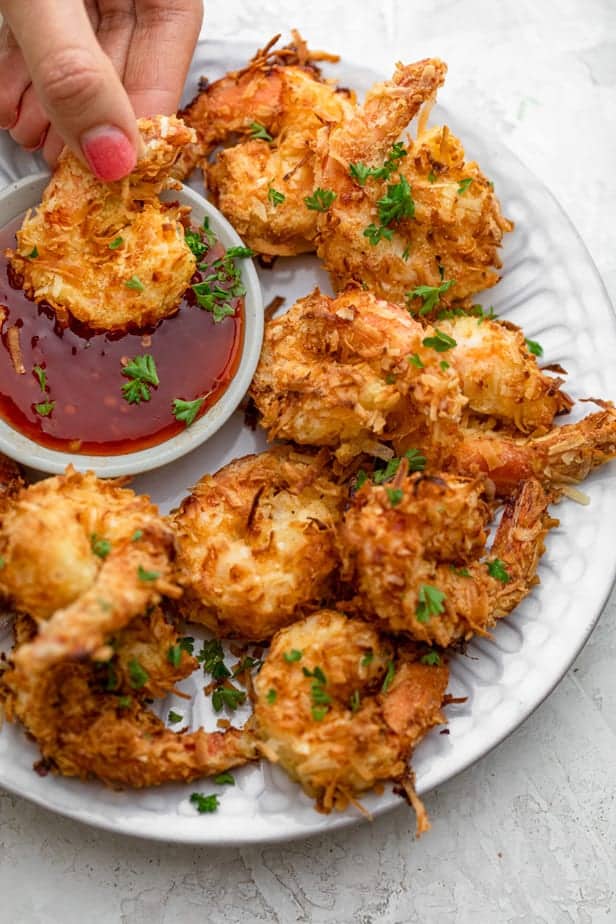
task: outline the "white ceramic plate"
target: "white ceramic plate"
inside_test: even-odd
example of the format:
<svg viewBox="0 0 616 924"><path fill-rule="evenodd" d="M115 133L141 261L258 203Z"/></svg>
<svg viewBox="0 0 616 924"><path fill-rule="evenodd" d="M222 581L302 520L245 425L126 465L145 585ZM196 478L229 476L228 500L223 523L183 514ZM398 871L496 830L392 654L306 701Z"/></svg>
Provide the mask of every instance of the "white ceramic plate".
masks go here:
<svg viewBox="0 0 616 924"><path fill-rule="evenodd" d="M430 734L415 752L414 763L419 793L425 793L475 762L512 732L554 688L586 641L601 612L616 574L616 561L611 553L616 507L616 463L594 474L584 486L592 502L586 508L567 501L557 508L562 526L552 531L539 570L541 583L514 613L496 627L492 639L472 643L466 655L453 659L450 693L468 698L464 704L447 708L450 735ZM479 138L437 107L431 121L446 120L496 185L506 215L516 221L516 231L505 239L503 281L480 300L523 327L527 336L542 342L546 362L558 362L569 370L568 389L574 398L593 396L616 398L616 324L609 301L590 257L572 225L545 187L496 139ZM39 752L18 727L5 726L0 734L0 785L60 813L103 828L162 840L200 844L235 844L291 838L347 825L359 819L355 811L325 816L315 813L311 801L277 768L264 764L238 769L235 787L216 787L206 780L197 784L169 786L140 793L111 791L98 784L37 775L30 769ZM176 504L205 471L214 471L234 457L265 447L264 438L246 428L237 413L207 444L174 464L134 480L136 489L149 492L165 511ZM277 293L286 296L288 306L317 284L329 292L328 280L313 257L279 261L273 270L261 272L265 304ZM236 45L207 43L199 47L189 78L186 100L193 96L199 75L213 76L244 63L254 49ZM170 707L213 730L216 721L202 692L203 678L198 672L181 685L195 696L191 706L172 696L159 707L163 717ZM7 182L34 170L35 160L0 137L0 181ZM198 816L187 800L194 790L221 795L220 809L214 814ZM364 91L375 75L341 64L338 71L341 82ZM389 792L361 800L369 811L377 815L401 803ZM572 420L592 411L592 405L577 406ZM0 628L0 644L10 644L9 627Z"/></svg>

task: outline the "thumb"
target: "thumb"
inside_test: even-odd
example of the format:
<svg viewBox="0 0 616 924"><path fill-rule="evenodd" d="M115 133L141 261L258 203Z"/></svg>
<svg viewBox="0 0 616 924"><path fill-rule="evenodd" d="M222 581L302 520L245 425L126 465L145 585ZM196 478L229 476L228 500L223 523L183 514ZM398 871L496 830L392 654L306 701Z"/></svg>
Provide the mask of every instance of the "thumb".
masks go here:
<svg viewBox="0 0 616 924"><path fill-rule="evenodd" d="M2 9L27 64L35 91L52 124L72 151L88 164L93 173L103 181L119 180L133 170L137 158L138 135L134 111L120 80L110 60L101 49L92 29L82 0L32 0L26 4L21 0L10 0L2 4Z"/></svg>

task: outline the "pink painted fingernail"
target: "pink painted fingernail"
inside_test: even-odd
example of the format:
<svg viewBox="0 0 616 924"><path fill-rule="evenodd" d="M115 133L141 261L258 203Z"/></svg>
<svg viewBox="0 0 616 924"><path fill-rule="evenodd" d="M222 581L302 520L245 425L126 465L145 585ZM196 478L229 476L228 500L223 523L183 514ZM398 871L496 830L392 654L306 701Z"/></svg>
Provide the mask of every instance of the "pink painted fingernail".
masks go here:
<svg viewBox="0 0 616 924"><path fill-rule="evenodd" d="M81 147L85 158L92 172L101 180L108 182L118 180L126 176L134 169L136 162L136 153L132 144L121 130L113 126L103 125L87 131L81 138Z"/></svg>

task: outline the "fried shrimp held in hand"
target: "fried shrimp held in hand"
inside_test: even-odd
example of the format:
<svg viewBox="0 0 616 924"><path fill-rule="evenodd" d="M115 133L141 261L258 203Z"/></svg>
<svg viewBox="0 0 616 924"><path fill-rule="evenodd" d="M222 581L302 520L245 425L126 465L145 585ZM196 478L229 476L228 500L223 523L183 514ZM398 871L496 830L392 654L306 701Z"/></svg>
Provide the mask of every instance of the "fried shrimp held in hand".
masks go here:
<svg viewBox="0 0 616 924"><path fill-rule="evenodd" d="M427 131L424 125L438 89L444 82L446 67L439 59L426 59L410 65L398 65L391 81L375 85L352 119L323 129L319 136L320 169L317 173L317 185L335 195L328 209L319 214L317 253L324 261L337 291L352 282L364 284L378 295L402 304L408 296L419 308L426 305L424 298L433 292L433 304L460 303L498 281L499 249L504 234L514 226L503 217L493 188L476 163L466 161L462 145L445 126ZM405 144L398 139L424 105L415 141Z"/></svg>
<svg viewBox="0 0 616 924"><path fill-rule="evenodd" d="M354 96L347 90L341 90L323 79L315 62L321 60L337 60L336 56L310 51L298 34L294 32L294 44L280 49L272 48L278 37L257 53L247 67L204 87L194 102L181 113L187 124L196 128L198 143L185 154L178 167L186 173L198 158L214 201L249 246L258 253L270 256L287 256L315 250L317 212L306 207L304 200L315 189L315 157L317 133L324 125L337 124L352 113ZM207 164L207 156L217 145L225 145L212 164Z"/></svg>
<svg viewBox="0 0 616 924"><path fill-rule="evenodd" d="M390 484L372 485L367 481L356 494L345 517L341 538L347 578L355 581L362 615L376 618L381 628L397 633L405 633L418 640L445 647L478 634L484 634L523 599L537 581L536 572L548 530L558 522L548 515L549 496L536 480L524 482L512 499L507 502L493 545L489 551L485 550L492 509L488 502L491 485L484 478L464 479L449 475L404 474L404 461Z"/></svg>
<svg viewBox="0 0 616 924"><path fill-rule="evenodd" d="M114 330L152 325L175 312L195 270L196 260L185 241L183 224L189 211L185 207L158 199L162 190L176 186L169 174L182 147L193 139L195 134L176 117L159 116L138 121L143 151L132 174L124 180L109 184L96 179L68 148L63 151L38 209L27 215L17 235L17 248L6 252L15 282L35 301L49 303L62 323L67 323L69 315L95 330Z"/></svg>
<svg viewBox="0 0 616 924"><path fill-rule="evenodd" d="M316 607L329 595L338 560L335 531L341 517L344 493L328 474L326 455L312 456L287 447L277 447L271 451L235 460L213 475L205 475L172 518L178 549L177 569L180 581L186 589L179 606L185 618L206 624L218 637L239 636L253 640L265 640L308 607Z"/></svg>
<svg viewBox="0 0 616 924"><path fill-rule="evenodd" d="M139 788L171 782L185 782L221 772L257 757L254 740L250 732L235 728L222 732L208 733L203 730L175 733L145 706L144 697L163 695L180 679L191 671L196 662L185 651L177 668L168 663L168 641L179 642L171 626L164 627L162 614L156 610L153 615L133 624L114 639L116 654L113 661L105 663L64 661L53 665L38 675L24 688L19 672L9 667L0 677L0 696L4 702L4 712L9 721L19 720L36 741L48 768L65 776L99 779L110 786ZM18 659L24 647L34 644L35 624L26 617L18 617L16 627L17 647L14 658Z"/></svg>
<svg viewBox="0 0 616 924"><path fill-rule="evenodd" d="M388 780L401 781L417 812L419 834L429 827L424 809L414 792L408 760L415 746L433 726L445 722L442 709L449 672L438 656L426 658L419 650L401 648L397 650L369 624L330 610L322 610L277 633L255 682L255 716L259 750L269 760L279 764L316 800L319 811L343 810L350 803L357 804L357 797Z"/></svg>
<svg viewBox="0 0 616 924"><path fill-rule="evenodd" d="M65 475L49 478L21 490L3 515L0 533L0 548L5 564L0 573L0 588L17 611L29 614L40 623L40 632L31 645L21 646L15 663L26 675L59 660L90 655L103 645L109 635L121 629L164 595L177 597L179 590L172 580L173 534L150 500L109 480L100 480L92 473L81 474L69 468Z"/></svg>

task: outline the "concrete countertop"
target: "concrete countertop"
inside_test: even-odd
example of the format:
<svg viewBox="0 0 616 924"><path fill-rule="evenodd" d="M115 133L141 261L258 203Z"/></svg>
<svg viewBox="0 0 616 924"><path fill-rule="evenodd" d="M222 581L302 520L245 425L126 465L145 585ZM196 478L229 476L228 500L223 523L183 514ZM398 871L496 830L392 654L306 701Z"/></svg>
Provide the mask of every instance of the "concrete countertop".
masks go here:
<svg viewBox="0 0 616 924"><path fill-rule="evenodd" d="M454 924L545 924L616 922L616 597L613 593L594 636L557 689L521 728L488 757L426 798L434 829L417 843L413 838L414 818L403 807L373 822L338 833L283 845L226 849L199 849L150 843L91 830L0 791L0 921L10 924L187 924L251 922L328 922ZM541 4L524 0L383 0L370 4L347 0L229 0L207 4L205 33L211 37L248 40L256 46L275 33L297 26L312 43L387 73L395 60L438 55L449 63L449 80L441 99L482 132L496 134L545 182L572 218L596 262L612 299L616 302L616 250L613 231L616 212L616 5L610 0L555 0Z"/></svg>

